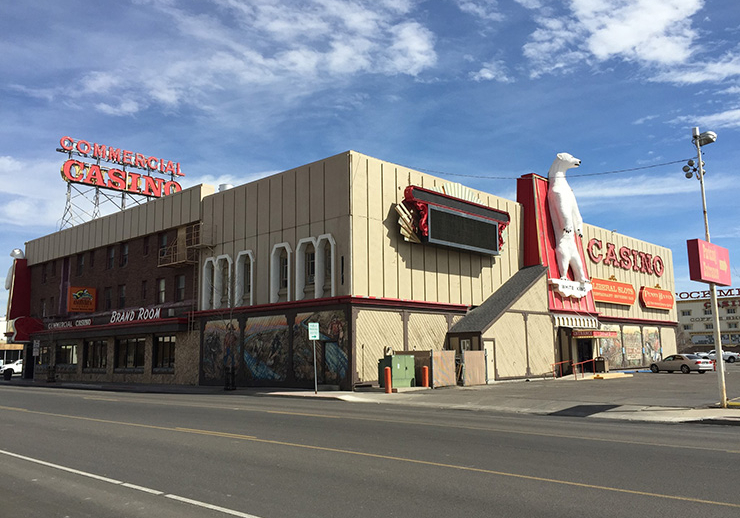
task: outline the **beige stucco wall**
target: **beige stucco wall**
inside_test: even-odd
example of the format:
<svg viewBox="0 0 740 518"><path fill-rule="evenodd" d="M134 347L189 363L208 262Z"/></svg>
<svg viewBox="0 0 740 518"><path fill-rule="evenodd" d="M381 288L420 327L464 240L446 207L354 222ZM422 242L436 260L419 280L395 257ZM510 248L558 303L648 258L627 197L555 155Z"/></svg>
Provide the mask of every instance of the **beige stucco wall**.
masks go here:
<svg viewBox="0 0 740 518"><path fill-rule="evenodd" d="M426 188L438 187L450 181L445 180L392 163L382 161L353 151L351 155L351 173L352 285L353 295L472 305L481 303L520 268L520 228L521 208L516 202L478 191L481 204L508 212L511 219L507 241L500 256L496 257L438 246L408 243L401 236L394 206L404 200L404 191L407 186L414 185Z"/></svg>
<svg viewBox="0 0 740 518"><path fill-rule="evenodd" d="M201 200L215 190L212 186L203 184L138 205L31 241L26 243L26 255L29 266L142 236L199 221L201 216Z"/></svg>
<svg viewBox="0 0 740 518"><path fill-rule="evenodd" d="M655 288L657 284L662 289L675 294L675 287L672 251L668 248L636 239L601 228L585 224L583 242L587 269L590 277L609 280L612 275L619 282L631 284L638 295L634 305L628 306L599 302L596 303L597 310L606 317L674 322L678 319L675 304L671 310L665 310L644 308L639 299L639 292L641 287ZM638 272L633 269L626 270L619 267L604 264L603 258L599 263L595 262L590 258L586 248L590 240L594 238L600 240L602 244L600 250L595 251L606 257L607 243L614 243L617 254L622 246L649 254L654 257L660 255L665 268L662 276Z"/></svg>

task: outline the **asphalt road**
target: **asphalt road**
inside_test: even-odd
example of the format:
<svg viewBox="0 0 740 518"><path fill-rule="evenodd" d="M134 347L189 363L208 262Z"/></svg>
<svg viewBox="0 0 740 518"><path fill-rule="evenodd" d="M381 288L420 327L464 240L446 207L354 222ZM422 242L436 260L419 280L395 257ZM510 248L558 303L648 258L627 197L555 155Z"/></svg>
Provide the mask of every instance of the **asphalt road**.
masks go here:
<svg viewBox="0 0 740 518"><path fill-rule="evenodd" d="M137 394L5 386L0 388L0 517L241 517L278 518L290 517L481 516L544 517L601 516L671 516L740 516L740 494L736 481L740 456L740 428L708 425L655 425L546 416L529 416L314 400L310 401L228 394Z"/></svg>

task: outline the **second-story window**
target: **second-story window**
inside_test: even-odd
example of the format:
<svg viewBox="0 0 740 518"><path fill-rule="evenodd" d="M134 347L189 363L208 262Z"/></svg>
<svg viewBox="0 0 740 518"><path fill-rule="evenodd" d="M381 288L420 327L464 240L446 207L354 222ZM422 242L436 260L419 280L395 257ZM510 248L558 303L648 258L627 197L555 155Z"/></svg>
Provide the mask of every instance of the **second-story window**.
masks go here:
<svg viewBox="0 0 740 518"><path fill-rule="evenodd" d="M104 308L108 311L112 309L112 288L110 287L105 287L104 290Z"/></svg>
<svg viewBox="0 0 740 518"><path fill-rule="evenodd" d="M316 255L314 250L306 251L305 258L305 283L308 285L314 284L315 280L315 255Z"/></svg>
<svg viewBox="0 0 740 518"><path fill-rule="evenodd" d="M184 274L180 274L182 275L177 275L175 279L176 283L175 302L181 302L185 300L185 281L186 279Z"/></svg>
<svg viewBox="0 0 740 518"><path fill-rule="evenodd" d="M128 262L129 247L128 243L122 243L120 249L120 254L119 263L121 267L123 267L127 266Z"/></svg>
<svg viewBox="0 0 740 518"><path fill-rule="evenodd" d="M126 305L126 286L125 284L123 285L118 285L118 307L119 309L123 309Z"/></svg>
<svg viewBox="0 0 740 518"><path fill-rule="evenodd" d="M109 246L107 250L107 258L106 269L111 269L114 267L115 257L115 249L113 246Z"/></svg>
<svg viewBox="0 0 740 518"><path fill-rule="evenodd" d="M157 279L157 303L164 303L166 300L166 283L164 278Z"/></svg>
<svg viewBox="0 0 740 518"><path fill-rule="evenodd" d="M84 254L78 254L76 260L76 275L80 277L83 273L84 269Z"/></svg>
<svg viewBox="0 0 740 518"><path fill-rule="evenodd" d="M288 285L289 268L287 252L283 248L280 258L280 279L279 277L280 285L280 289L287 289Z"/></svg>
<svg viewBox="0 0 740 518"><path fill-rule="evenodd" d="M43 283L44 285L47 281L47 265L46 263L42 265L41 278L42 285Z"/></svg>
<svg viewBox="0 0 740 518"><path fill-rule="evenodd" d="M149 254L149 236L145 236L143 239L143 255L146 256Z"/></svg>

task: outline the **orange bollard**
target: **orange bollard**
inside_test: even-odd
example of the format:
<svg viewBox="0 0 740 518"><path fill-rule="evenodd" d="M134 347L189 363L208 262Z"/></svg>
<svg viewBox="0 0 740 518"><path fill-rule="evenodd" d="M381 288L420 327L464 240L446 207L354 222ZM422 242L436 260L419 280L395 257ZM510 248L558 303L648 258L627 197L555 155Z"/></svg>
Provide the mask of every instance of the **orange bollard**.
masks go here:
<svg viewBox="0 0 740 518"><path fill-rule="evenodd" d="M429 369L427 366L423 366L422 369L422 387L429 387Z"/></svg>
<svg viewBox="0 0 740 518"><path fill-rule="evenodd" d="M385 393L389 394L392 393L392 385L391 368L389 367L385 367L384 370L384 377Z"/></svg>

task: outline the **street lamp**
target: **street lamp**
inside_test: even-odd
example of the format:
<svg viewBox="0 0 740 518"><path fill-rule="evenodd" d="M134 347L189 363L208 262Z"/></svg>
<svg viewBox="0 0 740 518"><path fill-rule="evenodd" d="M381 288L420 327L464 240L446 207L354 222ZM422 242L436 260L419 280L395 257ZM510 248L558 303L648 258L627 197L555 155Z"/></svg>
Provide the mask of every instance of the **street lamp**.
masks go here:
<svg viewBox="0 0 740 518"><path fill-rule="evenodd" d="M702 147L716 141L717 137L716 133L709 131L703 133L699 133L699 127L694 127L692 131L692 142L696 146L697 154L697 163L690 159L687 164L683 169L687 178L691 178L695 172L700 183L702 200L706 242L711 243L708 223L707 208L704 181L704 164L701 151ZM716 361L719 367L718 372L719 374L718 379L720 398L720 403L723 408L727 408L727 402L723 353L721 339L719 314L716 290L716 283L710 282L711 307L713 318L713 329Z"/></svg>

